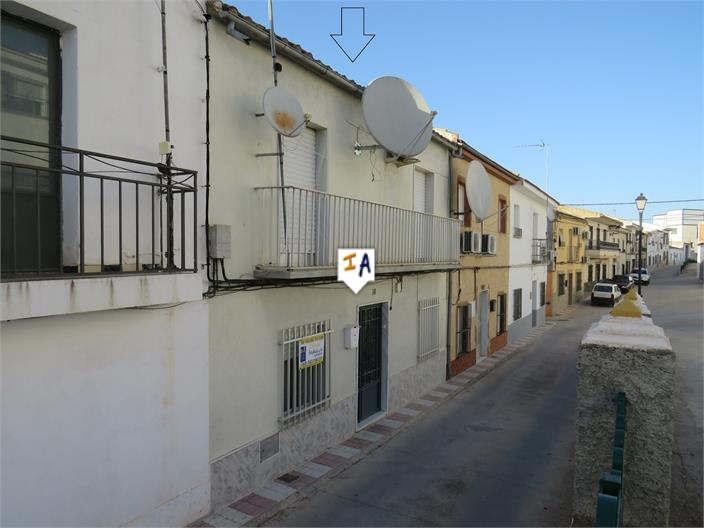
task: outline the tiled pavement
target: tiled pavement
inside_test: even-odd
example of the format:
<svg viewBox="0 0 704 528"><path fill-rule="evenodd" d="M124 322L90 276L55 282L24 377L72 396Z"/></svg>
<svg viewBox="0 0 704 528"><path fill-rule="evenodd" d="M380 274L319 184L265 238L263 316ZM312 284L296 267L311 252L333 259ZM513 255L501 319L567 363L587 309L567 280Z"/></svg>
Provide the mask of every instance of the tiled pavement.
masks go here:
<svg viewBox="0 0 704 528"><path fill-rule="evenodd" d="M261 487L244 497L211 513L206 517L190 525L194 527L237 527L245 525L254 525L263 522L285 506L296 501L302 491L325 479L329 479L386 442L416 419L484 376L510 357L516 351L529 343L537 336L549 330L555 324L550 322L534 329L518 341L503 348L469 369L445 382L404 407L364 428L339 444L329 448L325 452Z"/></svg>

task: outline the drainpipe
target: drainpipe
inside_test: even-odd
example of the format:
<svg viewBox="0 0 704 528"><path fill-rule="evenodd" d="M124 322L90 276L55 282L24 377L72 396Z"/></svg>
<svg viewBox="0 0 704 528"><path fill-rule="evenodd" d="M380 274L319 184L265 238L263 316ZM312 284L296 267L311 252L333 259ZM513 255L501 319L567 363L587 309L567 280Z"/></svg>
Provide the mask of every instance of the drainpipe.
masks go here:
<svg viewBox="0 0 704 528"><path fill-rule="evenodd" d="M446 379L451 379L451 351L452 333L451 329L452 321L452 270L447 271L447 309L446 332ZM453 185L452 158L452 153L450 152L448 156L448 166L449 170L448 174L449 190L448 197L449 213L452 214L453 206L453 202L452 198L455 185Z"/></svg>

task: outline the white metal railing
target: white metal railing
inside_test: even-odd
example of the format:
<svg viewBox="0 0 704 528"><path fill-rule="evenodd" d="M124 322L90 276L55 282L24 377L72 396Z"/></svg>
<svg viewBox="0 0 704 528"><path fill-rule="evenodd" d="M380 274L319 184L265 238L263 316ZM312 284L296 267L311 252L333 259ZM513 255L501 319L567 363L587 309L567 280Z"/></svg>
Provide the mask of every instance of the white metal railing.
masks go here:
<svg viewBox="0 0 704 528"><path fill-rule="evenodd" d="M261 256L259 264L290 268L333 267L337 265L337 249L350 247L375 249L376 265L454 263L459 262L459 223L456 219L417 212L396 207L290 186L280 187L258 187L260 223L263 228L261 239Z"/></svg>
<svg viewBox="0 0 704 528"><path fill-rule="evenodd" d="M421 361L433 355L439 350L440 336L440 297L433 297L418 301L419 320L418 351L418 360Z"/></svg>

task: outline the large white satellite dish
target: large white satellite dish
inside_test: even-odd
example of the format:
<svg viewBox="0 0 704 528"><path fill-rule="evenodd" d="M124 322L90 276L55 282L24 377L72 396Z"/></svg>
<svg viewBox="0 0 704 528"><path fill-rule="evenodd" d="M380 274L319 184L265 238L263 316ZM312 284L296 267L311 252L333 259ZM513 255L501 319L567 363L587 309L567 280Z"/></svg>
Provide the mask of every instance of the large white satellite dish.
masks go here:
<svg viewBox="0 0 704 528"><path fill-rule="evenodd" d="M553 221L555 217L555 215L554 208L552 204L548 204L546 213L548 221Z"/></svg>
<svg viewBox="0 0 704 528"><path fill-rule="evenodd" d="M291 137L295 137L301 134L306 122L304 112L297 98L281 87L274 86L267 89L264 94L262 103L265 117L269 123L276 131L284 136Z"/></svg>
<svg viewBox="0 0 704 528"><path fill-rule="evenodd" d="M362 112L366 127L377 142L390 153L400 158L412 157L423 152L431 140L433 131L432 122L435 112L431 112L422 95L408 82L397 77L385 76L374 80L365 88L362 99Z"/></svg>
<svg viewBox="0 0 704 528"><path fill-rule="evenodd" d="M491 198L491 188L488 175L482 163L477 160L472 160L469 165L466 176L465 192L471 209L475 216L481 221L488 217L490 212Z"/></svg>

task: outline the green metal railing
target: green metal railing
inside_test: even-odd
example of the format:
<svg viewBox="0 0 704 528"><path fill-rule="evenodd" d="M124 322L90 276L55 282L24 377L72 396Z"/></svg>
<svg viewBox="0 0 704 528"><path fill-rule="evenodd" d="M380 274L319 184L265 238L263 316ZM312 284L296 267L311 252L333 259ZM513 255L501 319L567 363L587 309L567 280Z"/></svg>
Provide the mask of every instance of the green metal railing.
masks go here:
<svg viewBox="0 0 704 528"><path fill-rule="evenodd" d="M597 504L595 526L600 527L622 527L623 509L624 471L625 449L626 407L626 398L624 392L619 392L616 397L616 419L612 457L612 468L602 473L599 483L599 489L597 497Z"/></svg>

